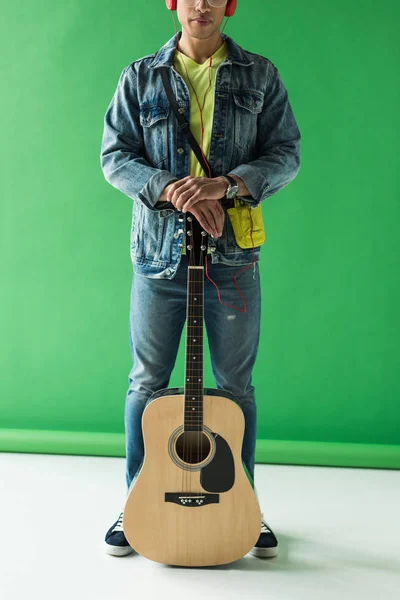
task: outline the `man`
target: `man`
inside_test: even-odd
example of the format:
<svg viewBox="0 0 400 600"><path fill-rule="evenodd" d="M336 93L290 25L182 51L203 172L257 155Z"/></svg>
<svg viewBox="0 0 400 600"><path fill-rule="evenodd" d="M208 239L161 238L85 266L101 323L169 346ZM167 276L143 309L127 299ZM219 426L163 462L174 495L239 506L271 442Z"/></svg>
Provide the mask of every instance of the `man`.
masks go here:
<svg viewBox="0 0 400 600"><path fill-rule="evenodd" d="M220 30L224 15L233 14L237 0L166 0L168 8L177 12L182 29L157 52L137 60L123 69L114 95L105 115L101 154L101 167L108 182L133 200L131 239L131 258L134 269L130 309L130 344L133 360L125 406L126 453L126 481L128 492L141 467L144 452L141 419L146 403L153 392L167 387L173 369L186 316L187 268L184 245L183 212L191 212L209 235L208 272L219 288L225 303L235 303L238 298L233 276L246 265L255 265L241 273L239 283L247 302L247 310L234 312L221 303L212 284L205 278L204 295L204 314L213 373L217 386L234 394L242 408L245 420L242 460L253 483L256 434L256 402L251 377L259 343L261 302L259 269L260 248L242 248L238 244L226 209L232 205L232 192L252 209L290 183L298 173L300 162L300 134L283 84L276 68L269 59L246 51ZM175 117L167 99L159 70L161 66L167 67L174 94L216 176L206 177ZM133 552L123 533L122 514L106 533L106 548L109 553L120 556ZM277 539L263 517L259 539L252 552L258 556L269 557L277 555Z"/></svg>

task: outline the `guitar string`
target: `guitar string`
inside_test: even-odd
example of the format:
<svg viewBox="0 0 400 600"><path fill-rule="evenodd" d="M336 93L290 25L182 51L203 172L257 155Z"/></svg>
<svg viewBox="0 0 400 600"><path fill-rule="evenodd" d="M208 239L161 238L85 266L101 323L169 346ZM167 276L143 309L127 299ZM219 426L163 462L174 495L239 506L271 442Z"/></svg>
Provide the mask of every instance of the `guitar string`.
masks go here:
<svg viewBox="0 0 400 600"><path fill-rule="evenodd" d="M197 427L202 424L203 418L203 410L201 416L201 421L199 412L201 400L195 397L195 402L193 407L189 410L189 401L186 406L186 400L184 396L184 425L186 420L191 429L183 434L183 459L190 467L183 470L188 472L183 479L185 482L184 491L191 495L192 479L192 449L194 449L196 458L201 461L203 456L203 427L196 429L195 427L194 436L191 428L194 426L194 421L191 417L186 419L186 414L193 414L193 409L198 412L195 414ZM198 316L192 308L196 306L193 301L188 303L188 306L189 328L192 320L194 323L194 317L200 318L202 329L201 336L202 342L204 337L204 260L203 252L200 247L200 266L203 270L199 269L188 269L188 281L189 299L193 299L201 296L200 308L202 312ZM193 358L189 358L187 365L187 378L191 387L195 388L194 375L194 368L191 368ZM191 229L191 242L192 248L189 255L189 262L188 266L198 266L194 264L194 252L197 248L193 233L193 229ZM203 374L204 366L202 361L200 361L202 374L199 373L196 377L202 384L196 388L204 390L203 381ZM187 336L188 341L187 356L193 356L190 353L192 347L190 329ZM189 399L189 390L187 385L186 396Z"/></svg>
<svg viewBox="0 0 400 600"><path fill-rule="evenodd" d="M192 312L191 302L188 303L189 326L188 335L187 334L188 346L187 350L188 362L189 384L187 391L187 404L185 413L185 417L188 427L188 431L186 432L187 448L186 461L189 465L186 469L187 471L187 493L190 493L191 472L190 468L190 459L189 455L190 447L191 419L189 417L190 414L189 409L189 385L191 388L193 380L191 365L191 359L189 354L190 350L190 337L191 331L190 327L194 321ZM193 295L194 279L194 273L195 269L188 268L189 288L189 294L188 299L192 299ZM191 221L191 228L190 230L191 234L190 238L191 242L191 247L189 257L189 267L193 265L194 248L193 229L193 221Z"/></svg>
<svg viewBox="0 0 400 600"><path fill-rule="evenodd" d="M188 400L187 413L187 419L188 429L187 436L188 448L187 461L189 465L187 470L188 474L188 482L187 491L189 495L191 491L191 447L192 443L191 440L193 419L189 415L193 414L189 410L189 392L187 395ZM190 387L193 388L193 375L192 358L190 357L191 347L190 339L191 335L191 329L189 329L188 336L188 345L189 343L188 351L189 381ZM189 272L190 289L189 298L192 301L194 296L195 282L195 269L190 269ZM192 217L191 226L191 234L190 239L191 243L190 258L190 265L194 267L194 250L195 252L194 243L193 221ZM193 308L191 305L193 302L189 302L189 312L191 324L195 322Z"/></svg>
<svg viewBox="0 0 400 600"><path fill-rule="evenodd" d="M199 254L200 258L199 265L201 269L196 270L196 295L200 300L200 313L199 315L201 328L200 337L201 341L200 343L203 349L203 352L201 357L200 382L201 385L197 385L198 396L196 402L197 413L196 422L198 427L197 432L197 440L196 449L198 462L201 462L203 458L203 432L204 410L203 388L204 374L204 291L204 255L201 247L203 244L203 238L200 238L200 243ZM197 335L194 339L197 339Z"/></svg>
<svg viewBox="0 0 400 600"><path fill-rule="evenodd" d="M188 424L191 430L187 432L188 450L187 454L189 485L187 486L190 496L192 492L192 476L193 478L192 468L193 454L195 453L196 462L202 455L202 431L198 428L200 421L199 408L200 402L199 398L195 394L195 402L188 404L192 404L191 410L185 411L193 417L193 409L196 411L195 418L188 418ZM201 323L199 324L203 325L203 315L198 315L197 307L194 300L201 292L200 288L202 271L199 269L189 269L189 297L191 301L189 304L189 314L193 325L200 317ZM193 353L191 339L193 334L193 339L197 340L197 330L192 334L190 328L188 337L189 343L188 351L189 361L189 381L192 392L186 396L192 398L197 386L197 392L200 386L195 384L194 365L192 355ZM191 242L192 248L190 254L190 265L195 267L194 254L197 249L197 245L194 234L193 227L193 220L191 220ZM204 266L202 263L203 255L200 251L200 266Z"/></svg>
<svg viewBox="0 0 400 600"><path fill-rule="evenodd" d="M201 302L201 323L202 327L201 334L201 345L202 349L201 364L201 386L202 387L198 386L200 393L201 415L201 421L200 423L201 427L199 432L200 450L200 460L204 459L203 458L203 434L204 412L204 396L203 392L204 370L204 255L202 250L200 248L200 260L202 268L199 271L200 284L199 286ZM207 253L207 246L205 251Z"/></svg>

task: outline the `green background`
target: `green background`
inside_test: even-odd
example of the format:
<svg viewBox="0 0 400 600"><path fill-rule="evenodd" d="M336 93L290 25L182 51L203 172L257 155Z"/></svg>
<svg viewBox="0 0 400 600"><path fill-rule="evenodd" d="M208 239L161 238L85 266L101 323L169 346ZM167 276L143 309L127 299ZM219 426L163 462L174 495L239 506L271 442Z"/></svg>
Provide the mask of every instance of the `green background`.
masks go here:
<svg viewBox="0 0 400 600"><path fill-rule="evenodd" d="M398 141L400 96L398 35L400 6L396 0L319 2L239 0L237 12L223 30L247 50L267 56L279 69L302 135L302 164L298 177L287 187L262 203L267 239L261 254L262 300L262 328L258 360L254 372L258 409L258 462L363 466L398 468L400 464L399 399L400 395L399 324L400 289ZM129 297L132 273L129 251L132 200L106 183L99 164L103 118L123 68L137 58L158 50L174 33L172 18L163 1L133 2L23 0L2 6L0 54L2 80L0 164L1 168L0 449L10 451L124 455L123 412L131 360L128 339ZM170 386L181 386L184 369L184 335ZM206 346L205 386L215 387Z"/></svg>

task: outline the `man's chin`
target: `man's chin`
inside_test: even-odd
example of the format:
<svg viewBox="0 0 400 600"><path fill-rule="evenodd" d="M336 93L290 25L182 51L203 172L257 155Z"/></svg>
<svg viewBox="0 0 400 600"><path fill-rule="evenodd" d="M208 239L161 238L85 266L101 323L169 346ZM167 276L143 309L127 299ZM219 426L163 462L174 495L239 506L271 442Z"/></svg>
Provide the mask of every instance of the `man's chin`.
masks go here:
<svg viewBox="0 0 400 600"><path fill-rule="evenodd" d="M213 25L214 24L207 25L209 26L200 27L195 24L196 23L190 22L189 23L189 31L191 36L197 39L203 39L211 37L215 32L216 31Z"/></svg>

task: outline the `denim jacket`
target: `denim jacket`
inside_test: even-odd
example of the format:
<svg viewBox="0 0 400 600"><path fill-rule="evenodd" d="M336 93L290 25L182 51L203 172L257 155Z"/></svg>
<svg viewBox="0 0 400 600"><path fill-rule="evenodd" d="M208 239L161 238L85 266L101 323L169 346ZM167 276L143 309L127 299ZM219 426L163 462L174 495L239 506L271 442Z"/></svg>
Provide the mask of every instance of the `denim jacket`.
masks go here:
<svg viewBox="0 0 400 600"><path fill-rule="evenodd" d="M132 221L130 239L130 254L134 270L147 277L173 279L181 259L183 243L182 213L169 202L159 203L159 198L167 184L190 175L190 145L184 133L178 129L176 118L169 104L158 68L164 66L169 68L172 88L185 119L190 121L190 95L186 83L173 66L176 43L175 34L158 52L136 60L122 70L114 95L105 114L100 159L101 167L106 181L133 200ZM290 183L298 173L300 166L300 133L288 99L288 94L273 63L265 57L244 50L228 36L221 33L228 46L228 56L217 69L212 133L208 160L217 176L233 173L242 179L251 195L240 198L253 208ZM209 236L212 263L220 262L229 265L245 265L253 262L253 249L243 249L237 245L229 217L226 212L222 236L216 239ZM254 260L260 260L259 246L254 249Z"/></svg>

